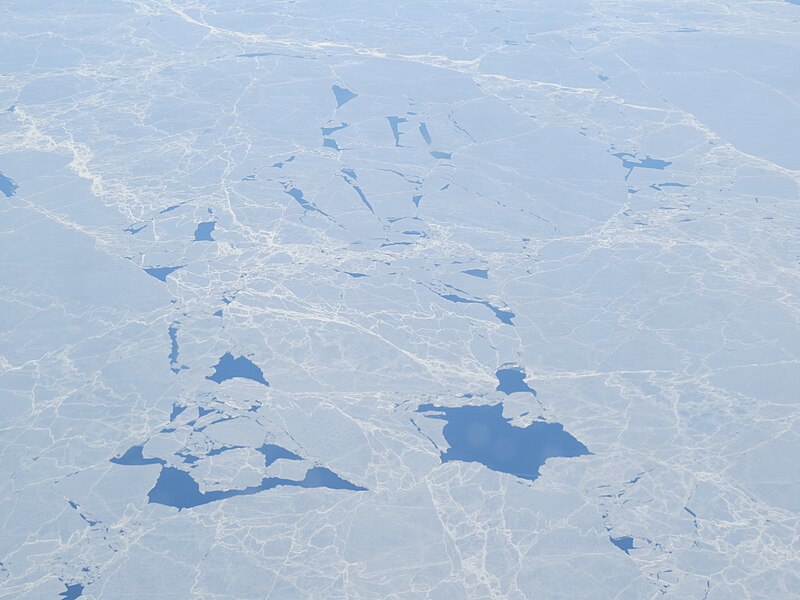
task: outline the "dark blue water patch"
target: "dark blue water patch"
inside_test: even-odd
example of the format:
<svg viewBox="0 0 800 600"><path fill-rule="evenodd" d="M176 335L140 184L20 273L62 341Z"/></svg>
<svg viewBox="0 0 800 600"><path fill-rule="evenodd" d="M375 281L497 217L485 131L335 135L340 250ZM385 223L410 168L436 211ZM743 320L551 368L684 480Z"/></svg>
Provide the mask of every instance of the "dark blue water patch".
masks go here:
<svg viewBox="0 0 800 600"><path fill-rule="evenodd" d="M403 117L393 116L388 116L387 119L389 122L390 126L395 142L395 146L398 147L400 146L400 137L402 134L399 130L399 124L407 122L407 119Z"/></svg>
<svg viewBox="0 0 800 600"><path fill-rule="evenodd" d="M199 457L190 453L186 452L177 452L176 455L182 458L185 464L193 464L197 463L200 459Z"/></svg>
<svg viewBox="0 0 800 600"><path fill-rule="evenodd" d="M279 459L294 460L303 460L303 458L295 453L275 444L263 444L262 446L256 449L256 450L264 455L265 459L265 466L269 467L272 464Z"/></svg>
<svg viewBox="0 0 800 600"><path fill-rule="evenodd" d="M206 455L206 456L210 457L220 455L227 451L244 448L243 446L236 445L232 446L224 446L210 450Z"/></svg>
<svg viewBox="0 0 800 600"><path fill-rule="evenodd" d="M346 103L358 96L359 95L346 88L342 87L338 85L333 85L332 88L335 98L337 102L337 108L341 107Z"/></svg>
<svg viewBox="0 0 800 600"><path fill-rule="evenodd" d="M607 81L609 78L610 77L600 74L599 73L598 78L602 81Z"/></svg>
<svg viewBox="0 0 800 600"><path fill-rule="evenodd" d="M206 378L219 384L229 379L238 378L248 379L269 387L269 383L265 379L262 370L246 357L240 355L235 359L230 352L226 352L219 360L218 364L214 366L215 372Z"/></svg>
<svg viewBox="0 0 800 600"><path fill-rule="evenodd" d="M447 421L442 432L450 447L440 455L441 461L477 462L494 471L508 473L523 479L534 480L539 476L539 468L551 457L576 457L591 454L585 446L570 434L558 423L535 422L524 428L511 425L508 419L503 417L503 403L494 405L464 406L451 408L425 404L418 407L417 412L430 413L427 417Z"/></svg>
<svg viewBox="0 0 800 600"><path fill-rule="evenodd" d="M221 309L216 311L213 314L213 316L221 317L223 316L223 312Z"/></svg>
<svg viewBox="0 0 800 600"><path fill-rule="evenodd" d="M99 521L91 519L84 514L80 511L80 506L75 502L71 500L68 500L68 504L78 513L79 517L91 527L97 525Z"/></svg>
<svg viewBox="0 0 800 600"><path fill-rule="evenodd" d="M626 484L630 486L634 485L640 481L644 473L642 472L632 479L627 481Z"/></svg>
<svg viewBox="0 0 800 600"><path fill-rule="evenodd" d="M284 161L278 162L271 165L275 168L280 168L282 169L284 165L291 162L295 160L296 157L293 155Z"/></svg>
<svg viewBox="0 0 800 600"><path fill-rule="evenodd" d="M177 328L175 324L169 326L168 330L168 334L170 338L171 342L171 350L169 355L170 363L173 366L177 364L178 355L179 349L177 338Z"/></svg>
<svg viewBox="0 0 800 600"><path fill-rule="evenodd" d="M609 538L612 544L613 544L628 555L630 554L630 550L634 549L634 538L630 536L613 537L609 535Z"/></svg>
<svg viewBox="0 0 800 600"><path fill-rule="evenodd" d="M499 383L495 390L505 393L506 395L517 392L528 392L536 396L537 394L535 390L529 387L525 380L526 373L523 369L516 367L507 367L496 370L496 376Z"/></svg>
<svg viewBox="0 0 800 600"><path fill-rule="evenodd" d="M203 429L208 426L232 420L235 420L237 417L232 416L228 415L226 415L219 418L218 418L207 425L203 427ZM199 428L198 431L200 430Z"/></svg>
<svg viewBox="0 0 800 600"><path fill-rule="evenodd" d="M219 499L230 497L230 493L220 492L209 492L204 494L199 491L199 485L187 472L171 467L162 467L159 477L155 485L148 493L148 502L171 506L181 509L196 506Z"/></svg>
<svg viewBox="0 0 800 600"><path fill-rule="evenodd" d="M414 245L414 242L389 242L381 244L380 248L395 246L407 246Z"/></svg>
<svg viewBox="0 0 800 600"><path fill-rule="evenodd" d="M180 207L180 204L176 204L166 208L160 211L160 214L162 214L170 212Z"/></svg>
<svg viewBox="0 0 800 600"><path fill-rule="evenodd" d="M697 520L697 516L695 512L694 512L690 509L684 505L684 509L692 518L695 529L699 529L699 525Z"/></svg>
<svg viewBox="0 0 800 600"><path fill-rule="evenodd" d="M516 315L512 311L504 309L497 308L487 301L471 299L452 294L436 294L443 298L451 302L458 303L479 304L488 307L502 323L513 326L514 324L512 320Z"/></svg>
<svg viewBox="0 0 800 600"><path fill-rule="evenodd" d="M81 584L65 584L66 590L59 594L59 598L66 600L75 600L81 596L84 590L84 586Z"/></svg>
<svg viewBox="0 0 800 600"><path fill-rule="evenodd" d="M241 489L200 492L198 483L187 472L171 467L162 467L158 480L148 494L148 502L156 504L160 504L181 509L190 508L233 497L253 495L280 486L339 489L354 491L366 491L366 488L352 484L324 467L314 467L308 470L303 480L297 481L274 477L263 478L259 485Z"/></svg>
<svg viewBox="0 0 800 600"><path fill-rule="evenodd" d="M14 181L1 172L0 173L0 190L6 197L10 197L14 196L18 186Z"/></svg>
<svg viewBox="0 0 800 600"><path fill-rule="evenodd" d="M363 204L368 208L370 212L374 214L374 210L372 206L361 189L358 185L353 185L353 189L357 192Z"/></svg>
<svg viewBox="0 0 800 600"><path fill-rule="evenodd" d="M179 405L173 405L173 407L169 417L170 422L174 421L177 417L185 411L187 407Z"/></svg>
<svg viewBox="0 0 800 600"><path fill-rule="evenodd" d="M251 174L242 178L241 181L255 181L257 177L256 174Z"/></svg>
<svg viewBox="0 0 800 600"><path fill-rule="evenodd" d="M342 167L341 172L348 177L354 180L358 179L354 169L343 168Z"/></svg>
<svg viewBox="0 0 800 600"><path fill-rule="evenodd" d="M331 470L324 467L317 466L308 470L305 477L302 481L295 483L298 487L309 488L318 488L339 489L353 491L366 491L367 488L355 485L339 476Z"/></svg>
<svg viewBox="0 0 800 600"><path fill-rule="evenodd" d="M672 164L672 162L659 159L654 159L647 155L644 159L636 160L630 160L628 157L636 159L635 155L628 153L616 153L612 155L622 160L622 167L630 169L626 175L625 179L626 181L635 168L641 168L661 170Z"/></svg>
<svg viewBox="0 0 800 600"><path fill-rule="evenodd" d="M147 274L163 282L166 282L166 279L171 273L184 267L180 266L173 266L171 267L151 267L143 269Z"/></svg>
<svg viewBox="0 0 800 600"><path fill-rule="evenodd" d="M141 231L148 226L148 224L144 224L143 226L137 227L131 226L125 229L122 230L125 232L129 232L132 236Z"/></svg>
<svg viewBox="0 0 800 600"><path fill-rule="evenodd" d="M415 206L419 207L419 205L423 197L423 195L415 195L417 196L413 196L412 201L414 202Z"/></svg>
<svg viewBox="0 0 800 600"><path fill-rule="evenodd" d="M216 225L216 221L210 221L208 222L204 222L198 223L196 229L194 233L194 241L215 241L211 235L214 230Z"/></svg>
<svg viewBox="0 0 800 600"><path fill-rule="evenodd" d="M165 465L165 460L158 458L143 458L143 445L139 445L130 447L121 457L115 457L110 460L111 463L128 466L139 466L155 464Z"/></svg>
<svg viewBox="0 0 800 600"><path fill-rule="evenodd" d="M336 126L330 127L320 127L323 137L329 136L333 133L342 129L346 128L350 124L342 122L341 124Z"/></svg>
<svg viewBox="0 0 800 600"><path fill-rule="evenodd" d="M486 279L488 279L488 269L469 269L462 272L471 276Z"/></svg>
<svg viewBox="0 0 800 600"><path fill-rule="evenodd" d="M430 145L432 143L432 139L428 131L426 123L422 122L424 123L420 123L419 128L420 133L426 143L426 144Z"/></svg>
<svg viewBox="0 0 800 600"><path fill-rule="evenodd" d="M318 208L314 204L310 202L305 199L302 191L296 187L292 187L285 192L292 197L304 210L317 212L329 218L329 215Z"/></svg>
<svg viewBox="0 0 800 600"><path fill-rule="evenodd" d="M338 151L340 150L340 148L335 140L331 138L325 138L324 137L322 146L328 148Z"/></svg>
<svg viewBox="0 0 800 600"><path fill-rule="evenodd" d="M368 277L368 275L362 273L354 272L350 272L344 271L344 273L354 278Z"/></svg>
<svg viewBox="0 0 800 600"><path fill-rule="evenodd" d="M430 153L434 158L439 159L451 159L452 153L443 152L437 151L433 151Z"/></svg>

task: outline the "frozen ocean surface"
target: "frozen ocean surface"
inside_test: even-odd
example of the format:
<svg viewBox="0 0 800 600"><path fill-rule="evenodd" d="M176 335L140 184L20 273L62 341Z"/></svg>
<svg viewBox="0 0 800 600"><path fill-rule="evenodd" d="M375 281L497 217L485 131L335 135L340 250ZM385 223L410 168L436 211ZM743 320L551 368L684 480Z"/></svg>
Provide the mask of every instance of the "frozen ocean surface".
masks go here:
<svg viewBox="0 0 800 600"><path fill-rule="evenodd" d="M800 591L800 2L794 1L526 1L3 0L0 17L0 598L10 600L581 599L789 599Z"/></svg>

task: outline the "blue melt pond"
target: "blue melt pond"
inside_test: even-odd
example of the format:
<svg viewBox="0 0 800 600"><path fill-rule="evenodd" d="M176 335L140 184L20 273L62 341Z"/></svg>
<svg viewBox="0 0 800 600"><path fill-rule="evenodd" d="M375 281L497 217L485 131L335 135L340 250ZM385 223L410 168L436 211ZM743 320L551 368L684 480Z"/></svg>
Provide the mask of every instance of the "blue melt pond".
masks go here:
<svg viewBox="0 0 800 600"><path fill-rule="evenodd" d="M65 584L66 590L60 593L59 597L65 600L75 600L81 596L84 589L84 586L81 584Z"/></svg>
<svg viewBox="0 0 800 600"><path fill-rule="evenodd" d="M629 554L631 550L635 548L633 544L634 538L630 536L624 536L616 538L609 536L610 540L614 545L627 554Z"/></svg>
<svg viewBox="0 0 800 600"><path fill-rule="evenodd" d="M366 491L363 487L355 485L343 479L325 467L314 467L308 470L303 480L297 481L273 477L264 478L259 485L241 489L200 492L198 483L187 472L171 467L163 467L155 485L148 494L148 502L174 507L179 509L190 508L233 497L252 495L281 486L308 488L318 488L341 489L353 491Z"/></svg>
<svg viewBox="0 0 800 600"><path fill-rule="evenodd" d="M471 276L486 279L488 279L488 270L484 269L470 269L462 271L462 272Z"/></svg>
<svg viewBox="0 0 800 600"><path fill-rule="evenodd" d="M242 378L251 380L264 385L269 386L268 382L264 377L262 370L250 360L243 356L234 359L232 354L228 352L223 355L219 360L218 364L214 366L215 372L206 378L219 384L227 380L235 378Z"/></svg>
<svg viewBox="0 0 800 600"><path fill-rule="evenodd" d="M451 407L442 407L429 404L420 405L417 412L434 413L425 416L446 421L442 433L450 447L440 455L442 462L456 461L480 463L494 471L508 473L523 479L534 480L539 476L539 469L549 457L576 457L591 454L585 445L564 430L560 423L535 422L524 428L513 426L503 415L503 404L496 405Z"/></svg>
<svg viewBox="0 0 800 600"><path fill-rule="evenodd" d="M427 128L426 123L421 123L419 126L419 130L421 135L426 143L426 144L430 145L432 143L432 139L429 133Z"/></svg>
<svg viewBox="0 0 800 600"><path fill-rule="evenodd" d="M290 195L304 210L315 211L325 216L329 216L326 213L319 209L307 200L304 197L303 193L300 189L296 188L291 188L285 192Z"/></svg>
<svg viewBox="0 0 800 600"><path fill-rule="evenodd" d="M175 405L174 404L169 418L170 422L174 421L175 419L176 418L186 410L186 406Z"/></svg>
<svg viewBox="0 0 800 600"><path fill-rule="evenodd" d="M264 455L265 459L265 466L269 466L276 461L280 459L293 460L303 460L302 457L280 446L273 444L265 444L256 449L256 450Z"/></svg>
<svg viewBox="0 0 800 600"><path fill-rule="evenodd" d="M536 396L536 391L528 386L525 380L525 371L520 368L514 367L509 368L501 368L496 371L496 376L498 380L498 385L496 390L505 393L506 395L517 392L528 392Z"/></svg>
<svg viewBox="0 0 800 600"><path fill-rule="evenodd" d="M169 356L170 361L171 365L177 363L179 348L177 338L177 328L175 325L171 325L168 329L168 334L170 338L171 342L171 348Z"/></svg>
<svg viewBox="0 0 800 600"><path fill-rule="evenodd" d="M159 458L143 458L143 446L141 445L130 447L122 456L113 458L109 461L115 464L130 466L139 466L155 464L159 464L163 465L165 461Z"/></svg>
<svg viewBox="0 0 800 600"><path fill-rule="evenodd" d="M215 228L216 222L212 221L208 222L202 222L197 225L194 235L194 241L214 241L211 235Z"/></svg>
<svg viewBox="0 0 800 600"><path fill-rule="evenodd" d="M137 466L158 464L162 467L154 487L148 493L148 502L174 507L179 509L190 508L233 497L252 495L281 486L307 488L323 488L356 491L364 491L368 488L355 485L344 479L329 469L318 466L308 469L303 480L292 480L275 477L267 477L262 479L259 485L241 489L201 492L198 484L188 472L167 465L165 460L158 458L143 458L143 446L132 446L121 456L110 459L112 463L129 466ZM301 456L275 444L263 444L257 451L263 454L267 467L279 459L303 460ZM225 446L208 451L208 456L214 456L242 446ZM186 463L193 463L200 459L196 456L178 453Z"/></svg>
<svg viewBox="0 0 800 600"><path fill-rule="evenodd" d="M346 88L337 85L333 85L332 90L335 96L337 103L337 108L342 106L359 95Z"/></svg>
<svg viewBox="0 0 800 600"><path fill-rule="evenodd" d="M142 230L147 227L147 224L137 227L132 226L125 229L122 231L128 232L134 235Z"/></svg>
<svg viewBox="0 0 800 600"><path fill-rule="evenodd" d="M174 267L155 267L145 268L144 271L149 275L165 283L168 275L183 267L180 266L176 266Z"/></svg>
<svg viewBox="0 0 800 600"><path fill-rule="evenodd" d="M401 134L399 130L399 124L407 122L407 119L403 117L393 116L387 116L395 142L396 147L401 145L399 143Z"/></svg>
<svg viewBox="0 0 800 600"><path fill-rule="evenodd" d="M626 181L635 168L640 168L662 170L671 165L673 162L652 158L647 155L644 159L636 160L630 160L629 158L635 158L635 156L629 153L616 153L612 155L622 160L622 167L630 169L625 177Z"/></svg>
<svg viewBox="0 0 800 600"><path fill-rule="evenodd" d="M487 301L469 299L453 294L440 294L440 297L451 302L457 303L480 304L489 308L502 323L514 326L512 319L516 316L512 311L500 309L494 306Z"/></svg>
<svg viewBox="0 0 800 600"><path fill-rule="evenodd" d="M647 156L643 159L635 160L630 160L626 157L636 158L631 153L616 153L614 156L621 159L623 167L632 169L635 168L642 168L662 170L666 167L672 164L672 162L659 159L655 159Z"/></svg>
<svg viewBox="0 0 800 600"><path fill-rule="evenodd" d="M331 127L324 127L320 128L323 136L324 137L330 136L333 133L342 129L348 127L348 123L342 122L340 125ZM346 171L343 168L342 171Z"/></svg>
<svg viewBox="0 0 800 600"><path fill-rule="evenodd" d="M243 446L233 445L235 446L224 446L217 448L212 449L205 455L210 457L219 455L232 450L244 448Z"/></svg>
<svg viewBox="0 0 800 600"><path fill-rule="evenodd" d="M6 197L10 197L14 195L16 190L18 187L16 183L1 172L0 173L0 190Z"/></svg>

